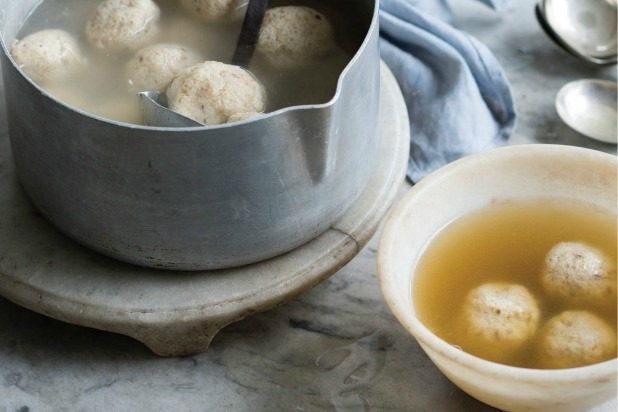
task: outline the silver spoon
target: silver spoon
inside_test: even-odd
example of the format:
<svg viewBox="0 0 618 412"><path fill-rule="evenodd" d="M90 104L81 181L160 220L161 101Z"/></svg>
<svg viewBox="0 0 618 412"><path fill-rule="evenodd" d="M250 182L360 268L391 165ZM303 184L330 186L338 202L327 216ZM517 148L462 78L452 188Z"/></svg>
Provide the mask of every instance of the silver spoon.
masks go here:
<svg viewBox="0 0 618 412"><path fill-rule="evenodd" d="M137 93L138 99L145 124L149 126L168 127L200 127L205 125L169 109L168 107L166 95L162 93L151 91ZM232 64L240 66L246 69L249 65L258 40L260 30L268 2L268 0L249 0L242 27L232 60Z"/></svg>
<svg viewBox="0 0 618 412"><path fill-rule="evenodd" d="M562 48L572 55L587 63L598 66L612 65L618 63L618 42L616 37L617 23L617 11L616 0L540 0L535 9L537 18L541 26L549 37Z"/></svg>
<svg viewBox="0 0 618 412"><path fill-rule="evenodd" d="M616 144L618 142L617 105L618 84L613 81L584 79L567 83L558 93L556 99L556 108L559 115L566 124L578 132L589 137L603 142Z"/></svg>

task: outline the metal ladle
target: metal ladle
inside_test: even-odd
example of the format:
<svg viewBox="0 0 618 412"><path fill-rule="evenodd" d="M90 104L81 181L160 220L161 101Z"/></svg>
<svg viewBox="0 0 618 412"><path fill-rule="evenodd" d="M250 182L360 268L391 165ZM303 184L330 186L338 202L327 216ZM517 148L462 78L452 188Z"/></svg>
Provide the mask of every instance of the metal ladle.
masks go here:
<svg viewBox="0 0 618 412"><path fill-rule="evenodd" d="M570 54L589 64L597 66L604 66L616 64L618 60L618 42L616 37L617 25L617 9L616 0L540 0L535 9L537 18L541 26L551 39Z"/></svg>
<svg viewBox="0 0 618 412"><path fill-rule="evenodd" d="M167 99L166 94L153 91L137 92L138 99L144 120L144 122L147 126L170 127L200 127L205 125L174 111L168 108ZM267 0L249 0L238 41L236 47L232 60L232 64L242 67L246 69L249 65L258 40L260 30L268 2Z"/></svg>
<svg viewBox="0 0 618 412"><path fill-rule="evenodd" d="M618 84L613 81L584 79L567 83L558 93L556 99L556 108L560 117L568 126L584 135L603 142L616 144L618 140L617 117L617 102Z"/></svg>

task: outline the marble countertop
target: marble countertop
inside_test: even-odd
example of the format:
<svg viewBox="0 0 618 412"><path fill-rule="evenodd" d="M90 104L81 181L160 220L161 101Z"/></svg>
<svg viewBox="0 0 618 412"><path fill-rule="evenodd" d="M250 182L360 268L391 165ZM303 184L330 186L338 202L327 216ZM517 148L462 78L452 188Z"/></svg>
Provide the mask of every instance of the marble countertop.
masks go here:
<svg viewBox="0 0 618 412"><path fill-rule="evenodd" d="M403 410L428 411L494 410L470 397L450 383L434 366L411 336L403 329L388 309L378 286L375 261L379 231L361 253L336 274L295 300L267 312L254 315L222 329L206 352L189 357L158 358L139 342L127 337L68 324L39 315L0 298L0 412L63 410L105 411L124 410L151 411L166 410L189 411L216 410L247 411L395 411ZM456 26L466 30L487 44L503 65L512 84L520 118L510 144L549 143L583 146L615 154L616 146L590 140L569 129L558 117L554 108L554 97L564 83L581 78L616 79L616 67L597 69L583 65L556 47L543 33L535 20L532 0L514 1L511 10L498 14L471 0L453 1ZM616 410L615 400L600 409ZM402 195L410 186L405 182L400 191ZM8 133L4 126L0 133Z"/></svg>

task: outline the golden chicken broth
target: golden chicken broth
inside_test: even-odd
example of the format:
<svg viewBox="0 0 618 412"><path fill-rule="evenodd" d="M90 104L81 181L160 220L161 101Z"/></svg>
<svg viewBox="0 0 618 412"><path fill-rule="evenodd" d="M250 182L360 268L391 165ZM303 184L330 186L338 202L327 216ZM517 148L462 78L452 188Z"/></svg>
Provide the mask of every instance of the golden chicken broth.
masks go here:
<svg viewBox="0 0 618 412"><path fill-rule="evenodd" d="M580 242L596 248L607 256L614 268L614 283L617 245L616 216L579 203L568 201L535 201L531 202L495 204L457 219L446 227L430 242L414 270L416 275L412 291L419 319L439 337L473 355L492 360L493 348L472 348L467 344L460 323L466 297L471 290L483 284L497 282L523 285L536 298L540 311L540 319L536 334L523 348L500 362L510 365L531 368L543 368L538 349L539 341L539 332L547 320L566 310L587 310L597 315L610 325L615 337L617 316L615 295L611 298L593 303L570 304L568 300L552 298L545 293L540 280L546 254L559 242ZM614 344L612 357L616 357L616 348Z"/></svg>
<svg viewBox="0 0 618 412"><path fill-rule="evenodd" d="M85 68L64 81L50 82L39 85L49 93L60 100L83 111L117 121L138 124L143 123L135 92L129 86L125 73L125 65L135 52L114 53L99 50L91 46L86 39L84 29L89 18L102 0L44 0L22 26L18 39L43 29L62 29L75 36L87 61ZM268 92L267 112L294 105L325 103L333 97L339 76L362 41L362 33L349 28L355 24L353 19L345 20L329 2L303 1L293 3L311 7L323 13L335 27L338 46L315 63L293 70L275 71L256 54L249 68L265 86ZM228 23L204 22L194 17L181 7L176 0L154 0L161 10L159 34L145 46L161 43L173 43L188 47L201 54L204 59L229 63L233 54L243 20ZM287 5L290 1L269 1L269 7Z"/></svg>

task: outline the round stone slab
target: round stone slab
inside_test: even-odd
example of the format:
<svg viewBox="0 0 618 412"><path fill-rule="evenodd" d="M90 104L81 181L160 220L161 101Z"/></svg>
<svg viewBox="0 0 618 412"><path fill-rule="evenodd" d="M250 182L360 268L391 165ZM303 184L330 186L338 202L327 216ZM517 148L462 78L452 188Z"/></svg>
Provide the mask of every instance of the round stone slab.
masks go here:
<svg viewBox="0 0 618 412"><path fill-rule="evenodd" d="M19 184L10 155L10 146L6 133L0 134L0 294L17 304L58 320L130 336L142 342L158 355L165 356L191 355L206 350L215 334L227 325L254 313L267 310L293 298L330 276L351 260L370 239L394 200L404 178L409 150L409 127L405 103L392 73L382 64L381 75L380 143L376 168L361 197L343 217L321 236L286 254L254 264L225 270L194 272L173 272L140 267L107 258L81 246L60 233L38 214Z"/></svg>

